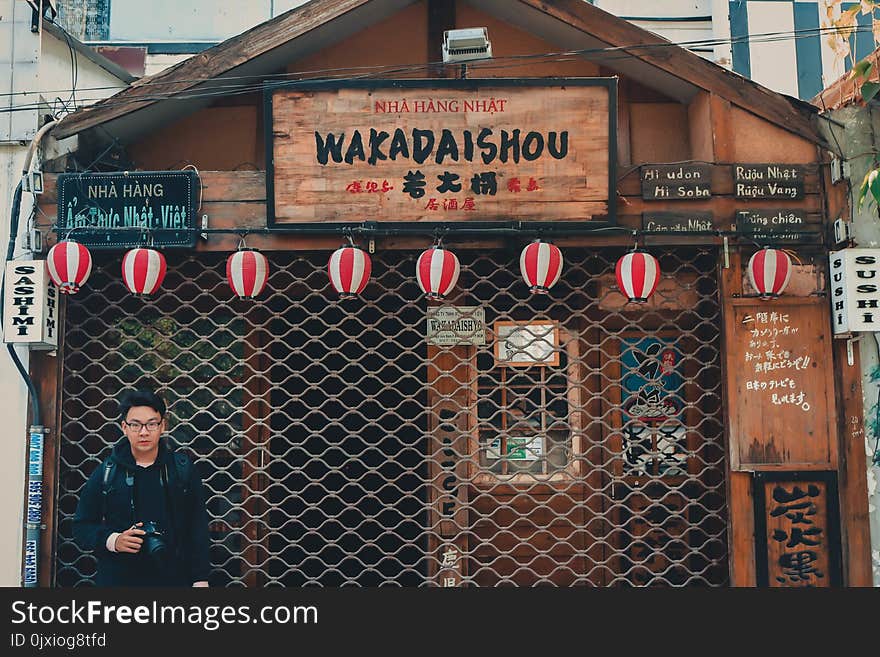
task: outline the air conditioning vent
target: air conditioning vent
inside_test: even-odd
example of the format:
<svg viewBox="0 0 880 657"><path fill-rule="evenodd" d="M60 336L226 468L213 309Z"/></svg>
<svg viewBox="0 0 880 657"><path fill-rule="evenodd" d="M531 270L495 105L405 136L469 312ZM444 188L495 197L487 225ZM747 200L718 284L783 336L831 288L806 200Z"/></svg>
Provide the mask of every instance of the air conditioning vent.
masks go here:
<svg viewBox="0 0 880 657"><path fill-rule="evenodd" d="M487 28L467 28L469 29L450 30L444 32L444 41L442 49L443 63L449 63L479 59L487 59L492 58L491 44L488 39Z"/></svg>

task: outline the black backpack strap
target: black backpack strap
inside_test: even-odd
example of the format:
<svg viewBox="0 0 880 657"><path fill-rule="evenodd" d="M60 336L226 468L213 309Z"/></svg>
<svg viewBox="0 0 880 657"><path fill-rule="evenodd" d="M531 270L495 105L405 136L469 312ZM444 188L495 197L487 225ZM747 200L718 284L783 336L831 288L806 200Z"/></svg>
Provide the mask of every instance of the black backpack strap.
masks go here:
<svg viewBox="0 0 880 657"><path fill-rule="evenodd" d="M189 495L189 484L193 465L190 459L184 453L178 452L174 452L174 458L175 468L178 480L178 484L180 487L184 496Z"/></svg>
<svg viewBox="0 0 880 657"><path fill-rule="evenodd" d="M165 493L172 522L176 521L176 504L171 503L170 491L179 491L181 495L181 501L184 508L188 508L190 488L189 483L193 465L189 458L182 452L172 452L174 467L170 468L166 460L160 473L160 481Z"/></svg>
<svg viewBox="0 0 880 657"><path fill-rule="evenodd" d="M115 464L110 457L104 460L101 467L103 468L102 487L102 507L101 520L102 524L106 524L107 510L108 505L107 501L110 485L115 467Z"/></svg>

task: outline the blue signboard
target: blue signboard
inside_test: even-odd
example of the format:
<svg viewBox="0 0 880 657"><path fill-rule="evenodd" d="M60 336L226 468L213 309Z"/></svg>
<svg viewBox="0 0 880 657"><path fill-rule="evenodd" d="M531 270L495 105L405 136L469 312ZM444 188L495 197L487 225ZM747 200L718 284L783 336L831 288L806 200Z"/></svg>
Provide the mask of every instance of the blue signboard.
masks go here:
<svg viewBox="0 0 880 657"><path fill-rule="evenodd" d="M42 476L43 455L43 436L42 432L32 432L30 435L29 458L29 475L32 477L38 477Z"/></svg>
<svg viewBox="0 0 880 657"><path fill-rule="evenodd" d="M196 218L199 189L199 179L195 171L179 171L94 173L72 173L58 175L58 199L57 232L60 240L69 237L90 248L120 249L142 246L171 247L193 247L196 239Z"/></svg>

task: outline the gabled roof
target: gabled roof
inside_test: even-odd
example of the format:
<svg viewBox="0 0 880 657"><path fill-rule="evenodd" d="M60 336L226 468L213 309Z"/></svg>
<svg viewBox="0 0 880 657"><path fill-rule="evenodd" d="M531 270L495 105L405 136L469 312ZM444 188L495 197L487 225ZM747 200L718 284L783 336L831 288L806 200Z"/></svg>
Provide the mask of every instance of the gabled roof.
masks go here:
<svg viewBox="0 0 880 657"><path fill-rule="evenodd" d="M419 0L313 0L157 74L143 78L113 97L67 116L53 131L59 139L101 126L120 141L145 132L175 116L190 112L208 103L205 93L229 83L231 77L269 75L294 60L337 43ZM582 55L587 59L683 102L688 102L701 90L708 91L778 126L820 144L824 142L814 122L815 107L801 101L772 91L581 0L466 0L470 5L567 50L601 50ZM615 47L615 52L600 52Z"/></svg>
<svg viewBox="0 0 880 657"><path fill-rule="evenodd" d="M880 68L876 64L880 55L880 48L876 48L871 54L864 58L875 63L866 79L858 77L853 78L848 71L834 81L813 98L810 102L824 112L839 109L848 105L864 103L861 92L861 87L864 82L880 82Z"/></svg>

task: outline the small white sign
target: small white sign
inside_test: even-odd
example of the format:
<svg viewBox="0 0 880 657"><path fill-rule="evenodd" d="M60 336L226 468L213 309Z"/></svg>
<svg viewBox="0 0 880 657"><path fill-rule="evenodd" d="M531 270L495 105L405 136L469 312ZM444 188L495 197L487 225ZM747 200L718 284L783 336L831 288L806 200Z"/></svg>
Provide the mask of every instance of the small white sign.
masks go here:
<svg viewBox="0 0 880 657"><path fill-rule="evenodd" d="M497 321L495 325L496 342L495 347L495 355L499 365L522 366L559 366L558 335L558 325L554 322L517 322Z"/></svg>
<svg viewBox="0 0 880 657"><path fill-rule="evenodd" d="M427 310L427 338L428 344L440 346L463 345L482 345L486 344L485 331L485 310L481 307L447 306L429 306Z"/></svg>
<svg viewBox="0 0 880 657"><path fill-rule="evenodd" d="M7 262L5 282L3 333L5 343L14 343L28 344L33 349L51 350L57 348L57 309L58 294L57 289L50 283L45 261L41 260Z"/></svg>
<svg viewBox="0 0 880 657"><path fill-rule="evenodd" d="M851 248L830 253L831 303L833 331L835 335L844 335L854 332L873 332L880 331L880 249Z"/></svg>

